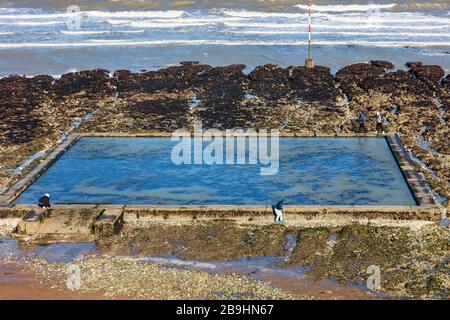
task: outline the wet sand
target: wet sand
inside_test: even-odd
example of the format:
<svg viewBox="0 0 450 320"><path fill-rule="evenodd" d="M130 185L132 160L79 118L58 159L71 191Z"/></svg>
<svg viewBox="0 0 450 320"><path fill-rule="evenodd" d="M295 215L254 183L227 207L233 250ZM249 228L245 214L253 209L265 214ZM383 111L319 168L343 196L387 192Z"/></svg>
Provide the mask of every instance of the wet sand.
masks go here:
<svg viewBox="0 0 450 320"><path fill-rule="evenodd" d="M100 293L84 293L67 290L56 289L40 283L39 279L31 272L22 268L18 265L14 263L5 263L0 261L0 300L96 300L111 299L111 297L106 297ZM120 299L124 299L127 297L120 297Z"/></svg>
<svg viewBox="0 0 450 320"><path fill-rule="evenodd" d="M132 280L122 295L116 295L108 293L105 295L101 292L95 292L91 290L73 291L62 288L61 284L64 283L60 273L55 272L52 276L47 273L45 277L35 274L30 269L21 267L17 262L0 262L0 300L92 300L115 299L150 299L139 290L151 291L152 295L152 299L157 299L154 295L154 291L158 292L158 288L139 288L133 287L137 284ZM289 295L294 299L314 299L337 300L360 299L372 299L373 297L356 288L351 288L326 282L322 282L309 279L299 279L294 281L291 279L275 276L268 276L260 279L261 283L271 285L285 293L287 298ZM201 272L194 272L191 281L195 284L195 278L203 276ZM194 298L187 293L183 296L177 296L178 299L189 299ZM144 264L135 264L141 271L145 268ZM127 264L123 264L123 270L117 270L120 272L128 270ZM172 268L170 272L179 272L184 273L184 271ZM226 277L236 277L235 274ZM102 274L98 270L93 271ZM52 277L55 283L52 285ZM119 279L117 282L123 285ZM228 291L224 286L224 292ZM163 293L161 298L165 298ZM50 267L54 273L53 267ZM142 271L144 275L146 271Z"/></svg>
<svg viewBox="0 0 450 320"><path fill-rule="evenodd" d="M305 295L313 297L320 300L363 300L374 299L374 296L368 294L361 290L362 289L348 287L341 285L328 283L325 281L321 282L306 278L300 278L295 281L291 279L272 277L268 276L261 279L271 282L274 285L295 295Z"/></svg>

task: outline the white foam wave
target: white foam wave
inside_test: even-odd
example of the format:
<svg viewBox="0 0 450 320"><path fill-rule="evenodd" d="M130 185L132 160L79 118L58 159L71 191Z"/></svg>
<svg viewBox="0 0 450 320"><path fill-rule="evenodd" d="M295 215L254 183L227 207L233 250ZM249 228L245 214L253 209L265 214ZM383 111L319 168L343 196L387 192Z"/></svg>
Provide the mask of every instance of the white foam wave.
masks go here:
<svg viewBox="0 0 450 320"><path fill-rule="evenodd" d="M111 46L160 46L183 45L187 46L210 45L239 46L302 46L307 45L307 41L264 41L244 40L240 41L228 40L147 40L142 41L118 40L99 40L93 39L85 42L50 42L46 43L42 42L38 43L0 43L0 49L25 48L41 47L48 48L73 47L88 47ZM353 41L315 41L314 45L333 45L364 46L387 47L430 47L435 46L448 47L450 42L428 41L365 41L355 40Z"/></svg>
<svg viewBox="0 0 450 320"><path fill-rule="evenodd" d="M67 22L65 21L16 21L14 22L0 22L0 25L17 26L53 26L57 25L64 24Z"/></svg>
<svg viewBox="0 0 450 320"><path fill-rule="evenodd" d="M186 13L184 11L172 10L167 11L119 11L115 12L101 11L82 11L78 13L70 13L64 12L60 13L40 14L6 14L0 15L0 19L11 19L15 20L22 19L53 19L66 18L71 17L75 15L80 15L84 17L105 18L173 18L178 18L184 15Z"/></svg>
<svg viewBox="0 0 450 320"><path fill-rule="evenodd" d="M400 37L450 37L450 33L430 33L408 32L400 32L396 33L388 32L382 32L360 31L315 31L314 34L327 35L335 35L374 36ZM228 33L237 34L262 35L293 35L305 35L309 33L306 31L287 31L289 30L281 31L277 31L269 30L265 31L263 30L249 31L243 30L245 31L231 31Z"/></svg>
<svg viewBox="0 0 450 320"><path fill-rule="evenodd" d="M393 9L397 4L393 3L391 4L374 4L360 5L356 4L348 5L312 5L311 10L317 12L345 12L364 11L389 9ZM293 6L303 10L309 10L307 5L300 4Z"/></svg>
<svg viewBox="0 0 450 320"><path fill-rule="evenodd" d="M421 51L421 54L427 56L449 56L450 54L446 52L435 52L425 51ZM448 72L446 69L446 73Z"/></svg>
<svg viewBox="0 0 450 320"><path fill-rule="evenodd" d="M347 23L380 23L387 24L392 23L399 24L397 23L420 24L432 24L441 23L446 25L450 25L450 18L441 18L433 16L427 15L412 15L408 14L398 15L381 15L360 15L356 16L342 15L330 15L327 17L327 21L333 21Z"/></svg>
<svg viewBox="0 0 450 320"><path fill-rule="evenodd" d="M167 11L128 11L114 12L96 11L84 12L87 16L105 18L178 18L184 15L186 11L171 10Z"/></svg>
<svg viewBox="0 0 450 320"><path fill-rule="evenodd" d="M223 13L227 16L243 18L301 18L306 17L306 13L295 13L273 12L259 12L255 11L237 10L224 10Z"/></svg>
<svg viewBox="0 0 450 320"><path fill-rule="evenodd" d="M133 21L127 20L106 20L107 23L111 25L128 25Z"/></svg>
<svg viewBox="0 0 450 320"><path fill-rule="evenodd" d="M116 30L112 32L115 33L121 33L130 34L139 33L143 33L146 31L142 29L140 30Z"/></svg>
<svg viewBox="0 0 450 320"><path fill-rule="evenodd" d="M161 19L151 20L118 20L112 19L106 20L107 23L113 25L123 25L135 27L152 28L168 28L172 27L193 26L202 26L210 24L215 24L227 22L240 21L240 18L209 17L203 18L183 18L160 20Z"/></svg>
<svg viewBox="0 0 450 320"><path fill-rule="evenodd" d="M144 30L124 30L104 31L66 31L62 30L64 31L59 31L63 34L70 35L91 35L102 34L119 33L123 33L127 34L129 33L133 34L138 33L142 33L146 31Z"/></svg>
<svg viewBox="0 0 450 320"><path fill-rule="evenodd" d="M11 20L22 20L39 19L37 20L44 19L65 19L75 15L78 15L80 13L55 13L53 14L12 14L0 15L0 19Z"/></svg>
<svg viewBox="0 0 450 320"><path fill-rule="evenodd" d="M216 22L185 22L187 21L181 22L174 22L170 21L164 22L142 21L139 21L135 22L131 22L128 26L139 28L169 28L186 27L190 27L203 26L211 24L213 24Z"/></svg>
<svg viewBox="0 0 450 320"><path fill-rule="evenodd" d="M337 24L332 24L324 22L317 22L313 27L314 30L320 29L339 30L344 30L379 29L390 29L394 31L397 30L445 30L450 29L450 25L403 25L383 25L372 23L353 25L349 25L341 23ZM257 28L268 29L266 28L275 29L300 29L307 30L307 21L300 23L272 23L250 22L225 22L224 25L231 27L238 27Z"/></svg>
<svg viewBox="0 0 450 320"><path fill-rule="evenodd" d="M63 34L72 35L88 35L103 34L107 34L111 32L109 31L66 31L62 30L64 31L59 31Z"/></svg>

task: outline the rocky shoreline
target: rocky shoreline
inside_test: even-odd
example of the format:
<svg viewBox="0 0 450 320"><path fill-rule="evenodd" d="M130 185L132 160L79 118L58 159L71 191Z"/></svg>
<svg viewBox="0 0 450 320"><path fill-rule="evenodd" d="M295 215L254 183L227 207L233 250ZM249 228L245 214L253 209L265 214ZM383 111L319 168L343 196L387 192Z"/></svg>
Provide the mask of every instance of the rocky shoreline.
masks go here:
<svg viewBox="0 0 450 320"><path fill-rule="evenodd" d="M152 131L171 132L180 128L193 129L194 121L201 120L204 128L265 129L279 128L286 133L339 133L354 132L357 128L356 117L360 110L369 115L368 130L375 129L374 113L379 110L388 121L386 131L397 131L430 185L441 197L450 198L450 128L448 124L450 113L450 78L441 67L414 62L407 63L409 71L393 70L393 64L385 60L348 65L332 75L329 68L319 66L313 69L301 67L282 68L275 65L266 65L258 67L248 74L244 74L245 65L213 67L195 62L184 62L177 66L156 71L135 73L121 69L112 74L106 70L89 70L66 74L59 79L44 75L32 77L12 76L0 79L0 104L1 114L0 137L0 190L4 190L26 172L38 164L42 154L54 148L68 132L124 132L135 133ZM26 170L17 170L21 165L26 166Z"/></svg>
<svg viewBox="0 0 450 320"><path fill-rule="evenodd" d="M327 221L291 222L285 225L259 224L249 221L225 219L217 219L208 221L172 222L127 222L120 234L97 240L94 249L80 257L74 254L74 247L63 248L64 244L58 244L59 251L46 246L45 256L26 256L33 251L33 246L24 246L23 255L13 250L10 255L0 257L0 276L4 265L10 265L21 269L39 282L42 287L67 293L68 268L74 265L79 268L82 280L81 287L71 293L82 295L94 295L107 298L160 299L390 299L448 299L450 284L448 245L449 229L429 222L414 222L372 221L368 223L348 221L342 225L334 225ZM368 266L379 266L381 274L380 288L372 292L367 288ZM52 262L52 258L61 258L61 252L65 252L64 262ZM0 278L0 286L5 281ZM36 246L36 252L42 251Z"/></svg>

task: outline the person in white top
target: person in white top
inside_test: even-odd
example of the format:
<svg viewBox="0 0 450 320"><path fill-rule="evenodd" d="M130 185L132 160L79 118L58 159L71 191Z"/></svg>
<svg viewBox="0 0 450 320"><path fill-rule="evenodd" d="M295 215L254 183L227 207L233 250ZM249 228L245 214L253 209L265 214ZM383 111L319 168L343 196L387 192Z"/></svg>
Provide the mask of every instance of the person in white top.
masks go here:
<svg viewBox="0 0 450 320"><path fill-rule="evenodd" d="M383 118L380 113L381 112L376 112L376 130L378 134L384 134L383 122Z"/></svg>

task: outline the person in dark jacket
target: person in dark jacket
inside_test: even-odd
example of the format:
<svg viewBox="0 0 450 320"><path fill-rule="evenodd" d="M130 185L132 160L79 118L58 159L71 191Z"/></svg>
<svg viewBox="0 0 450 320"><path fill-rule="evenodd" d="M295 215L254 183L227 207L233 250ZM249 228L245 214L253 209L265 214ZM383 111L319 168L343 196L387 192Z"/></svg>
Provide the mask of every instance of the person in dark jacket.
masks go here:
<svg viewBox="0 0 450 320"><path fill-rule="evenodd" d="M358 116L359 128L359 132L367 132L367 130L365 126L366 116L362 111L360 111Z"/></svg>
<svg viewBox="0 0 450 320"><path fill-rule="evenodd" d="M51 208L50 197L50 196L47 192L45 195L40 198L39 199L38 205L40 208L47 209Z"/></svg>
<svg viewBox="0 0 450 320"><path fill-rule="evenodd" d="M282 224L283 222L283 205L285 201L284 199L283 199L279 201L274 205L273 204L272 208L274 215L274 222L278 224Z"/></svg>

